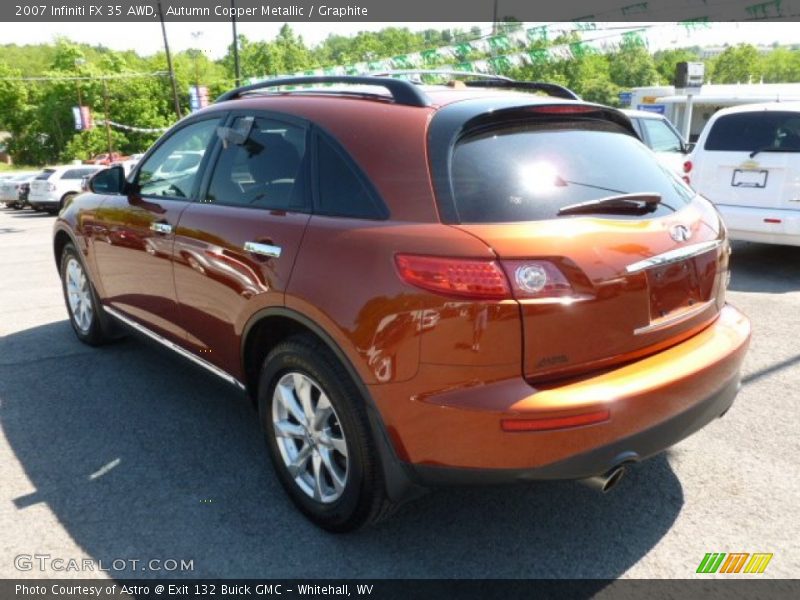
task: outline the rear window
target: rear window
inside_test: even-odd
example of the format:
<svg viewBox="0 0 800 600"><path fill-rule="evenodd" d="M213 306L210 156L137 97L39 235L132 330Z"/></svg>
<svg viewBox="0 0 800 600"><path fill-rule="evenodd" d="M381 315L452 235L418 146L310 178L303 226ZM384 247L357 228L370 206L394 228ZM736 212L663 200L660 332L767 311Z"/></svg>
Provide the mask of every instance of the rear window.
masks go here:
<svg viewBox="0 0 800 600"><path fill-rule="evenodd" d="M37 180L47 180L55 173L55 169L45 169L38 175L36 177Z"/></svg>
<svg viewBox="0 0 800 600"><path fill-rule="evenodd" d="M558 121L524 122L486 129L467 135L457 143L452 157L451 180L454 199L460 221L465 223L530 221L558 218L558 210L569 205L624 194L651 192L661 194L662 200L656 211L639 216L632 214L614 214L613 218L653 218L677 211L691 200L695 194L678 177L662 166L642 143L616 124L600 120Z"/></svg>
<svg viewBox="0 0 800 600"><path fill-rule="evenodd" d="M759 111L757 112L738 113L720 117L714 122L704 145L704 150L715 151L743 151L748 152L757 151L800 152L800 113L777 111Z"/></svg>
<svg viewBox="0 0 800 600"><path fill-rule="evenodd" d="M93 173L97 171L97 169L71 169L66 171L65 171L61 178L61 179L66 180L72 180L81 179L85 176Z"/></svg>

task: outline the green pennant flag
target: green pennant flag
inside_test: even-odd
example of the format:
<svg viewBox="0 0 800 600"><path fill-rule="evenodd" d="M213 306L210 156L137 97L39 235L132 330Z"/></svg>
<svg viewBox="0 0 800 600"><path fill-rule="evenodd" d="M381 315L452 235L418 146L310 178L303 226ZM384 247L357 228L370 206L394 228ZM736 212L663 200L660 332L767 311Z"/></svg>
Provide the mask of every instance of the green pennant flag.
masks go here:
<svg viewBox="0 0 800 600"><path fill-rule="evenodd" d="M548 38L548 28L545 24L545 26L539 26L527 29L526 34L528 39L531 43L542 42L546 42Z"/></svg>
<svg viewBox="0 0 800 600"><path fill-rule="evenodd" d="M439 54L438 49L432 49L420 52L422 59L423 63L428 66L432 66L437 64L441 58Z"/></svg>
<svg viewBox="0 0 800 600"><path fill-rule="evenodd" d="M510 41L506 35L498 35L487 38L488 43L492 51L504 52L510 50Z"/></svg>
<svg viewBox="0 0 800 600"><path fill-rule="evenodd" d="M496 73L504 73L510 71L512 67L512 64L507 56L496 56L488 59L490 64L495 72Z"/></svg>
<svg viewBox="0 0 800 600"><path fill-rule="evenodd" d="M408 55L399 55L392 58L391 62L394 69L410 69L414 68L414 66Z"/></svg>
<svg viewBox="0 0 800 600"><path fill-rule="evenodd" d="M528 52L528 54L533 64L543 64L548 62L549 57L549 53L547 49L535 49Z"/></svg>
<svg viewBox="0 0 800 600"><path fill-rule="evenodd" d="M462 60L469 56L472 51L472 46L468 43L461 43L454 46L454 50L456 57Z"/></svg>

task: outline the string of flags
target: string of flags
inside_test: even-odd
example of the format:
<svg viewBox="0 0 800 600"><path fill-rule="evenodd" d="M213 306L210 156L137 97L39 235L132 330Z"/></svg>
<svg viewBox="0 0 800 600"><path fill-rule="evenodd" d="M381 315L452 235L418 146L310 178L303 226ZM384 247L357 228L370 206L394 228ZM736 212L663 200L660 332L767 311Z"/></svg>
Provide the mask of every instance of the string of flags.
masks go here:
<svg viewBox="0 0 800 600"><path fill-rule="evenodd" d="M623 44L649 47L648 33L655 25L637 26L632 25L627 31L617 31L589 39L583 39L590 34L607 31L593 22L575 22L525 27L522 23L518 30L422 51L343 65L316 68L276 76L332 76L355 75L392 70L425 69L442 68L481 73L500 73L515 67L579 58L590 54L614 52ZM706 17L681 22L688 32L711 26ZM581 36L577 41L552 45L547 44L553 40L573 32ZM250 83L259 83L277 75L250 78Z"/></svg>

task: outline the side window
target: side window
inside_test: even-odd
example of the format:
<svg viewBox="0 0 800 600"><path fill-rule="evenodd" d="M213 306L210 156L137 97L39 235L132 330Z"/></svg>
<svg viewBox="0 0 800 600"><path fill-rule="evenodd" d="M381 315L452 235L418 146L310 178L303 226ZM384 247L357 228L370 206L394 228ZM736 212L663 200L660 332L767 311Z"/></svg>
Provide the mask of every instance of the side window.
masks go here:
<svg viewBox="0 0 800 600"><path fill-rule="evenodd" d="M220 120L210 119L191 124L180 129L158 147L154 153L142 164L137 176L140 194L147 196L161 196L182 199L189 198L198 175L199 166Z"/></svg>
<svg viewBox="0 0 800 600"><path fill-rule="evenodd" d="M663 121L655 119L643 119L642 123L647 132L650 148L657 152L681 152L681 145L680 140L676 133Z"/></svg>
<svg viewBox="0 0 800 600"><path fill-rule="evenodd" d="M304 167L306 152L306 129L301 127L271 119L246 117L238 117L229 128L220 128L218 132L223 141L223 146L216 164L205 200L208 203L278 210L301 209L305 207Z"/></svg>
<svg viewBox="0 0 800 600"><path fill-rule="evenodd" d="M86 175L96 172L96 169L71 169L66 171L65 171L61 177L61 179L66 180L80 180Z"/></svg>
<svg viewBox="0 0 800 600"><path fill-rule="evenodd" d="M384 219L388 217L388 212L384 206L368 188L346 158L327 140L322 136L318 136L317 160L318 178L318 204L316 212L324 215L370 219Z"/></svg>

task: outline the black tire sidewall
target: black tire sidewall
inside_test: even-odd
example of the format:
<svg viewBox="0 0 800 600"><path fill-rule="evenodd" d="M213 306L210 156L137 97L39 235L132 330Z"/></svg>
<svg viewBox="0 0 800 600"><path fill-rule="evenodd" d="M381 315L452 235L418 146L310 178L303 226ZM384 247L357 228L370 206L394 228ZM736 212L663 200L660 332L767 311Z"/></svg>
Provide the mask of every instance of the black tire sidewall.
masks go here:
<svg viewBox="0 0 800 600"><path fill-rule="evenodd" d="M264 431L273 467L283 486L299 509L314 522L320 526L331 531L346 531L361 525L364 511L369 512L371 486L375 484L370 475L370 466L369 448L365 438L370 433L365 427L365 415L360 413L355 403L361 401L355 388L350 381L343 382L325 357L315 356L305 344L288 341L276 347L266 359L260 375L258 401L259 417ZM278 448L272 421L272 405L274 389L280 378L288 372L299 372L311 378L322 388L335 410L346 439L348 454L348 473L344 491L341 497L334 502L326 504L313 500L300 489L288 473Z"/></svg>

